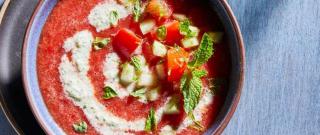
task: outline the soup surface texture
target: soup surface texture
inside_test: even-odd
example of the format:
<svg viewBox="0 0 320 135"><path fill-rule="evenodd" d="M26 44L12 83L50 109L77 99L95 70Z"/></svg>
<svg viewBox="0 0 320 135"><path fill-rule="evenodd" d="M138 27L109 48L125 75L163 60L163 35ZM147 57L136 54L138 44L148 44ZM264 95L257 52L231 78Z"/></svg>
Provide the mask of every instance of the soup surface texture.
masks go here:
<svg viewBox="0 0 320 135"><path fill-rule="evenodd" d="M37 68L39 83L43 98L51 115L61 128L68 134L101 134L105 135L114 134L157 134L168 135L172 134L193 135L204 133L214 121L224 100L227 89L230 69L230 57L226 39L223 32L223 28L217 17L205 2L190 0L97 0L60 0L55 7L48 18L41 35L37 55Z"/></svg>

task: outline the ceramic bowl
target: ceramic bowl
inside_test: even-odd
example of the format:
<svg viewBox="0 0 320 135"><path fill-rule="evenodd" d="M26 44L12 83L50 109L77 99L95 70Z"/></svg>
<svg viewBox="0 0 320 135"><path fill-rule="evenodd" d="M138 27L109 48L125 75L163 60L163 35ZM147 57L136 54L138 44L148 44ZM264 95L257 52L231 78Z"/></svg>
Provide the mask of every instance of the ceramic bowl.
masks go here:
<svg viewBox="0 0 320 135"><path fill-rule="evenodd" d="M25 38L23 49L22 64L22 69L23 81L26 95L30 106L38 122L43 129L47 134L64 134L64 132L59 126L53 119L50 114L44 102L40 91L38 82L37 77L36 64L37 48L42 29L45 23L47 18L58 1L58 0L44 0L39 2L30 22L27 31ZM242 86L244 78L244 68L245 64L244 47L241 34L240 29L237 22L235 17L232 12L230 7L226 0L210 0L210 5L213 10L209 12L216 12L218 15L223 25L229 40L229 47L231 55L232 69L230 78L229 82L229 88L225 102L217 117L215 121L211 126L204 134L220 134L224 129L227 125L236 109L238 103L240 98Z"/></svg>

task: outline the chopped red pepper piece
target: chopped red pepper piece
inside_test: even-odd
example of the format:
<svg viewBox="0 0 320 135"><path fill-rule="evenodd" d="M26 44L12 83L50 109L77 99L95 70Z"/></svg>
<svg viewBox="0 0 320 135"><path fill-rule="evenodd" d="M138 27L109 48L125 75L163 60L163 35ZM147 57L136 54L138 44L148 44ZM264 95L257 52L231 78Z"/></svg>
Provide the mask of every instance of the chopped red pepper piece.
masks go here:
<svg viewBox="0 0 320 135"><path fill-rule="evenodd" d="M172 12L172 10L171 10L166 2L162 0L150 0L146 8L146 12L147 12L153 16L153 17L157 19L168 18L171 16Z"/></svg>

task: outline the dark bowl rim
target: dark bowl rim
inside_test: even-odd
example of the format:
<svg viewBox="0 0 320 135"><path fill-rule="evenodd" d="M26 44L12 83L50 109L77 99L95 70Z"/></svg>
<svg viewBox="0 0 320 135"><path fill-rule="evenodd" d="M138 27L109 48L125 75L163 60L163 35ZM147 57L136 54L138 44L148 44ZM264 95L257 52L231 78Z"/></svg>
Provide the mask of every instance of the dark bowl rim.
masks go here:
<svg viewBox="0 0 320 135"><path fill-rule="evenodd" d="M245 49L240 27L236 18L230 6L227 1L228 0L220 0L222 5L226 11L231 22L233 27L232 27L235 32L236 36L237 43L238 43L240 55L240 68L238 84L236 88L236 93L231 105L229 108L230 108L226 115L224 117L222 121L214 132L213 134L217 134L218 135L222 134L222 133L228 124L236 110L238 104L240 100L242 90L245 77L245 63L246 65L245 56Z"/></svg>
<svg viewBox="0 0 320 135"><path fill-rule="evenodd" d="M222 133L228 124L237 108L238 103L239 103L243 85L244 80L245 62L245 50L242 36L241 31L236 18L232 11L231 7L230 6L227 1L228 0L219 0L226 11L229 18L231 22L233 27L232 27L236 35L237 45L239 46L240 58L240 72L238 80L238 84L236 88L236 94L232 101L232 103L229 110L219 125L212 134L218 135ZM54 134L52 133L51 133L47 126L46 127L43 121L44 121L40 116L39 112L36 111L35 106L31 100L31 94L29 88L28 82L26 74L26 64L27 42L29 38L30 30L34 21L35 17L39 11L39 10L43 4L44 0L40 0L40 1L37 5L35 10L32 15L31 19L28 24L23 44L22 53L22 78L24 90L25 93L28 101L28 103L37 121L41 127L45 132L49 134Z"/></svg>

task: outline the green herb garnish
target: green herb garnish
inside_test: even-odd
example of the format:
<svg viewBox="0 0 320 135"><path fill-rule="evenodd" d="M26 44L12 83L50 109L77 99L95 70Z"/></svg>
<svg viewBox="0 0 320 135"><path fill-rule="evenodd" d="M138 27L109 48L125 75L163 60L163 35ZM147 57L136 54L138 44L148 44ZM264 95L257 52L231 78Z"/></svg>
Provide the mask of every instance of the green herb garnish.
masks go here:
<svg viewBox="0 0 320 135"><path fill-rule="evenodd" d="M204 126L202 125L200 121L197 121L192 113L190 113L189 116L193 122L193 123L190 127L195 129L199 131L203 131L204 130Z"/></svg>
<svg viewBox="0 0 320 135"><path fill-rule="evenodd" d="M153 108L151 108L149 112L149 114L146 121L145 126L145 131L150 132L156 130L157 122L156 124L155 112Z"/></svg>
<svg viewBox="0 0 320 135"><path fill-rule="evenodd" d="M190 28L190 21L189 20L185 20L181 22L180 21L179 27L180 33L186 37L188 38L196 36L197 33L192 31Z"/></svg>
<svg viewBox="0 0 320 135"><path fill-rule="evenodd" d="M209 73L205 70L197 70L193 72L192 72L194 76L195 76L200 78L207 75Z"/></svg>
<svg viewBox="0 0 320 135"><path fill-rule="evenodd" d="M104 93L103 98L105 99L109 99L117 96L117 94L111 87L107 86L105 87L104 88Z"/></svg>
<svg viewBox="0 0 320 135"><path fill-rule="evenodd" d="M142 89L135 90L135 91L130 93L131 96L138 98L143 98L144 97L146 93L146 89L144 88L140 88Z"/></svg>
<svg viewBox="0 0 320 135"><path fill-rule="evenodd" d="M110 42L110 38L108 38L96 37L94 41L93 42L93 47L95 50L99 50L103 48Z"/></svg>
<svg viewBox="0 0 320 135"><path fill-rule="evenodd" d="M135 68L136 71L141 72L142 72L142 68L143 64L141 60L138 56L133 56L131 59L131 63Z"/></svg>
<svg viewBox="0 0 320 135"><path fill-rule="evenodd" d="M202 89L202 82L201 77L205 76L206 74L206 72L202 70L195 70L190 73L186 73L181 79L181 85L180 85L184 99L184 110L190 115L195 108L199 101L201 95Z"/></svg>
<svg viewBox="0 0 320 135"><path fill-rule="evenodd" d="M84 133L87 132L87 127L88 129L87 123L85 121L81 121L81 122L73 124L73 128L76 132L80 133Z"/></svg>
<svg viewBox="0 0 320 135"><path fill-rule="evenodd" d="M190 127L195 129L199 131L204 131L204 127L203 126L200 122L201 121L192 121L194 122Z"/></svg>
<svg viewBox="0 0 320 135"><path fill-rule="evenodd" d="M195 67L195 68L200 66L207 62L212 55L213 55L214 51L212 38L206 33L205 33L202 38L199 48L197 49L193 58L188 64L189 67Z"/></svg>
<svg viewBox="0 0 320 135"><path fill-rule="evenodd" d="M137 22L139 21L142 11L141 10L141 4L140 0L134 0L133 7L133 9L134 21Z"/></svg>
<svg viewBox="0 0 320 135"><path fill-rule="evenodd" d="M119 15L117 11L111 11L110 14L109 18L111 26L112 25L113 26L117 25L119 19Z"/></svg>
<svg viewBox="0 0 320 135"><path fill-rule="evenodd" d="M160 40L164 40L166 38L167 34L167 30L165 26L160 26L157 30L156 32L157 34L158 39Z"/></svg>

